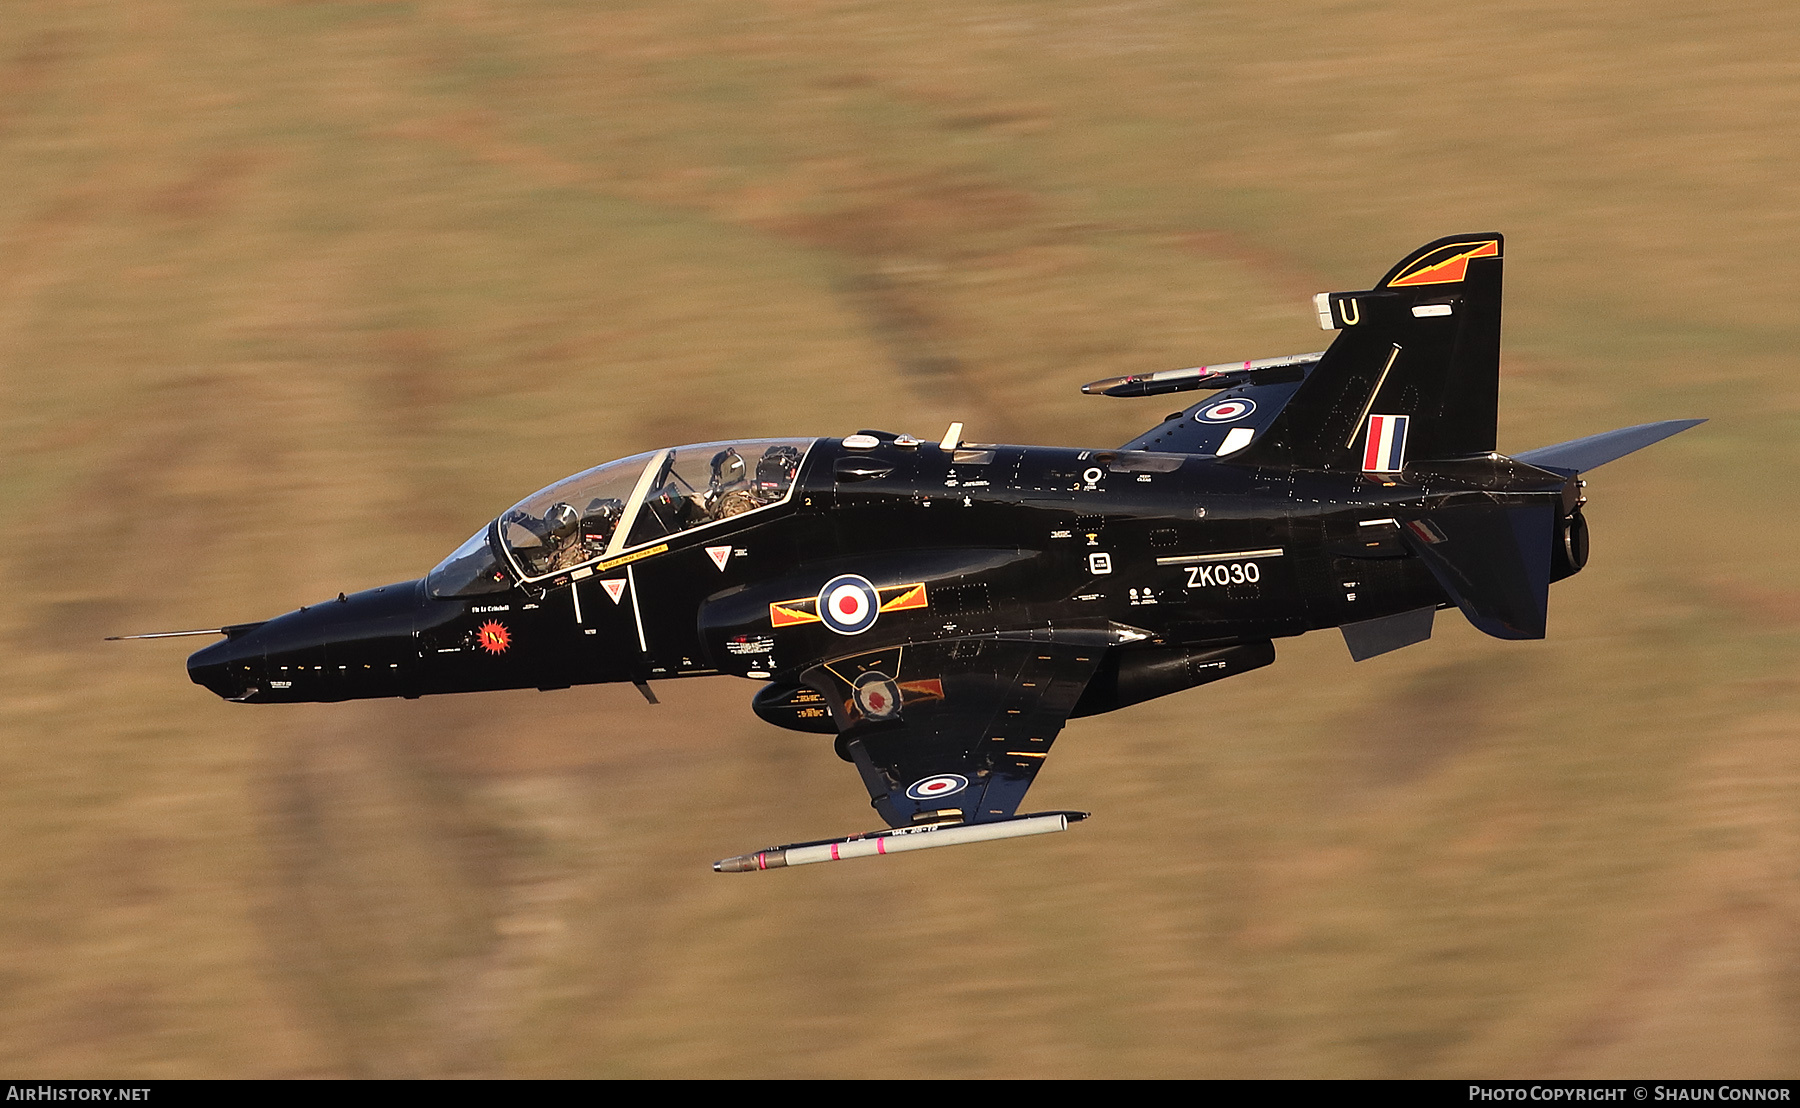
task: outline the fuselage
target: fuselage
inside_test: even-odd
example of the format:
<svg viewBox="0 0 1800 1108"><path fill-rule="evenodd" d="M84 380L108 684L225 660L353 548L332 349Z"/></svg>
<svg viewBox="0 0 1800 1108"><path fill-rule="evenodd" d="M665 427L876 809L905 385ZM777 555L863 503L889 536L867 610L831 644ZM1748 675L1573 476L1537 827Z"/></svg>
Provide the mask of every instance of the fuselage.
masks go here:
<svg viewBox="0 0 1800 1108"><path fill-rule="evenodd" d="M1466 479L1375 480L1362 474L1261 469L1188 454L998 445L941 446L882 434L801 442L782 496L750 511L700 511L717 496L651 498L664 475L622 469L620 493L594 512L636 511L611 539L601 535L572 560L523 559L504 537L507 526L555 532L562 520L516 511L490 525L496 567L471 595L449 595L423 578L343 596L240 630L190 657L192 679L229 699L250 702L322 701L729 674L779 684L834 656L935 639L1087 628L1112 632L1116 650L1254 643L1447 603L1443 589L1400 539L1405 519L1450 497L1495 497ZM1504 496L1569 500L1572 483L1520 489L1515 482ZM653 507L671 518L644 529Z"/></svg>

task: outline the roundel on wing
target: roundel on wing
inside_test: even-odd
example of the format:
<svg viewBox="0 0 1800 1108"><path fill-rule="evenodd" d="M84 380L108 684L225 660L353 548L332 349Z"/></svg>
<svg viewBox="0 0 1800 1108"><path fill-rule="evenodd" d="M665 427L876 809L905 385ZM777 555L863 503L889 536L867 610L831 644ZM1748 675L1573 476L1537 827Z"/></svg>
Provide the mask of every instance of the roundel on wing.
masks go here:
<svg viewBox="0 0 1800 1108"><path fill-rule="evenodd" d="M1244 397L1236 397L1217 401L1195 413L1196 420L1209 423L1225 423L1235 421L1253 413L1256 407L1254 401Z"/></svg>
<svg viewBox="0 0 1800 1108"><path fill-rule="evenodd" d="M915 800L931 800L952 795L966 789L969 783L967 778L958 774L940 774L920 780L907 787L906 796Z"/></svg>
<svg viewBox="0 0 1800 1108"><path fill-rule="evenodd" d="M884 720L892 718L898 714L902 699L897 684L885 674L872 670L858 676L852 690L857 709L867 718L874 720Z"/></svg>
<svg viewBox="0 0 1800 1108"><path fill-rule="evenodd" d="M817 611L822 621L834 631L843 634L858 634L872 626L879 615L879 595L870 581L858 575L846 574L830 580L820 592L817 602Z"/></svg>

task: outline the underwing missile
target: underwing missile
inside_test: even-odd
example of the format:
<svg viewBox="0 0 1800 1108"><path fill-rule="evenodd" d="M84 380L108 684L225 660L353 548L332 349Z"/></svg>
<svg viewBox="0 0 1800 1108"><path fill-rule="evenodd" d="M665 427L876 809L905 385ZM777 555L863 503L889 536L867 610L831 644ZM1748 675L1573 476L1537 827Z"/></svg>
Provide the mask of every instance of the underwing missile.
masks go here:
<svg viewBox="0 0 1800 1108"><path fill-rule="evenodd" d="M1184 391L1225 389L1252 382L1271 383L1293 376L1295 380L1304 367L1315 363L1323 356L1322 352L1218 364L1109 378L1082 385L1085 394L1118 397L1143 397Z"/></svg>
<svg viewBox="0 0 1800 1108"><path fill-rule="evenodd" d="M747 872L979 842L1059 832L1088 816L1087 812L1067 811L1031 814L976 824L941 824L897 828L836 839L775 847L714 862L715 872Z"/></svg>

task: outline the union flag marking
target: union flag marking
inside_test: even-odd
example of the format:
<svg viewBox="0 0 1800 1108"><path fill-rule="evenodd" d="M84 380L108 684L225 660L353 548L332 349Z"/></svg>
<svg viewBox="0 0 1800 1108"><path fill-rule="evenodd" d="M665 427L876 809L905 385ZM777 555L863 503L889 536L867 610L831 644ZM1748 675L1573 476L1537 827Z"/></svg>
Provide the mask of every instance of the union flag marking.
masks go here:
<svg viewBox="0 0 1800 1108"><path fill-rule="evenodd" d="M1377 415L1369 416L1362 468L1366 473L1398 473L1404 469L1406 438L1410 417L1405 415Z"/></svg>

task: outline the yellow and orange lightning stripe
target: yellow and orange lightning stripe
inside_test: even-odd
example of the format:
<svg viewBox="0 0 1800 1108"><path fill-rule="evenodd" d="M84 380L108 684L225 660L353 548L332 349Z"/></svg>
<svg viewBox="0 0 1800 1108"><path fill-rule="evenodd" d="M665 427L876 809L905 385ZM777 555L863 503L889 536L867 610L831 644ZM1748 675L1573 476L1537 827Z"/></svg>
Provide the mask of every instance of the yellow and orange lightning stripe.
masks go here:
<svg viewBox="0 0 1800 1108"><path fill-rule="evenodd" d="M926 588L923 583L880 589L882 600L879 611L887 612L928 607ZM889 594L894 594L890 600Z"/></svg>
<svg viewBox="0 0 1800 1108"><path fill-rule="evenodd" d="M1468 261L1473 258L1499 257L1500 252L1499 243L1493 239L1480 242L1456 244L1446 248L1450 253L1445 257L1438 258L1440 251L1433 251L1388 283L1386 287L1408 287L1461 282L1465 279Z"/></svg>
<svg viewBox="0 0 1800 1108"><path fill-rule="evenodd" d="M822 618L817 612L818 597L806 597L769 604L770 625L776 628L822 622ZM878 592L881 602L878 610L882 613L930 607L925 583L913 583L904 585L879 588Z"/></svg>
<svg viewBox="0 0 1800 1108"><path fill-rule="evenodd" d="M944 699L942 679L933 678L914 681L900 682L898 686L902 693L904 700L909 702L920 699Z"/></svg>
<svg viewBox="0 0 1800 1108"><path fill-rule="evenodd" d="M770 620L773 627L781 627L820 622L821 618L813 609L816 604L816 598L805 598L800 600L773 603L769 605Z"/></svg>

